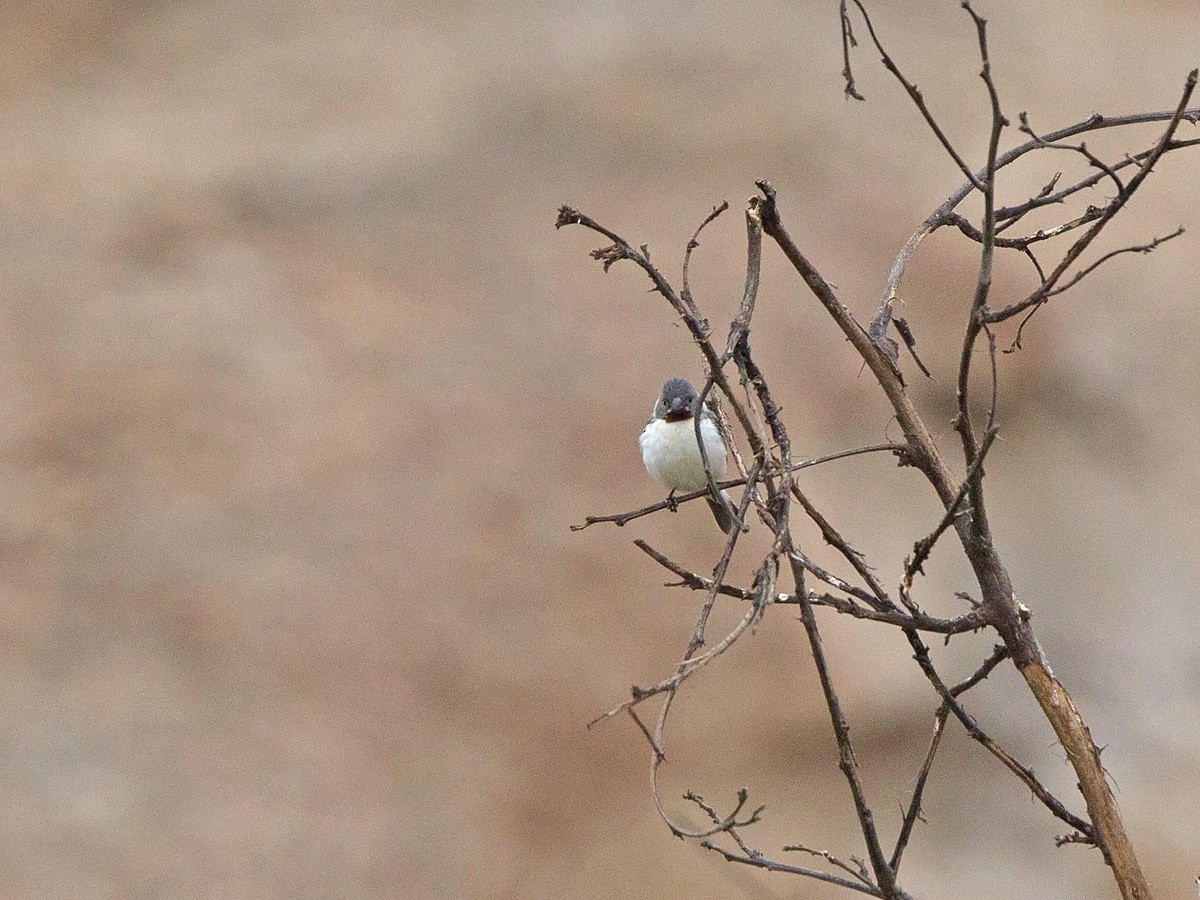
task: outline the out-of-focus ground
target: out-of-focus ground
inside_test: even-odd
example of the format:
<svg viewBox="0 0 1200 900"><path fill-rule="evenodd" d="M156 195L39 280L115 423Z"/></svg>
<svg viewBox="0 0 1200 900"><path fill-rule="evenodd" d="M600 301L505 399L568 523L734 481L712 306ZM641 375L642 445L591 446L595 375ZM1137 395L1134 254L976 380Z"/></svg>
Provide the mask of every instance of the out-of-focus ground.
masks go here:
<svg viewBox="0 0 1200 900"><path fill-rule="evenodd" d="M631 237L674 275L687 237L715 202L734 206L703 238L692 281L721 335L743 280L741 209L758 176L773 179L795 236L859 317L869 317L897 247L961 177L868 48L854 55L865 105L843 99L836 3L120 3L7 4L0 46L4 148L0 187L0 501L0 883L9 897L835 897L839 890L737 867L667 834L647 794L645 743L627 719L585 731L588 719L669 671L690 633L701 597L661 587L665 575L629 543L638 535L703 571L720 547L704 509L572 535L569 523L658 499L639 462L635 439L664 376L699 374L699 358L667 308L629 265L605 274L586 256L598 237L552 227L557 205L569 202ZM1191 227L1151 256L1126 255L1033 318L1021 353L1000 359L1002 434L987 467L997 539L1052 660L1089 720L1158 897L1191 899L1200 862L1200 539L1198 530L1200 153L1166 159L1097 251ZM863 852L796 615L781 608L680 695L663 775L670 810L700 823L679 797L689 787L724 806L743 785L768 813L748 838L767 853L796 842L848 856ZM1197 57L1194 3L1075 3L983 3L1004 110L1044 131L1091 115L1172 107ZM1116 895L1096 851L1052 846L1062 827L952 724L902 876L918 896L1090 898ZM896 432L882 401L828 320L769 246L754 342L804 456L877 441ZM895 632L820 617L881 829L892 836L927 740L935 701ZM988 123L972 27L955 2L876 6L877 27L965 155L980 161ZM806 487L891 584L911 543L938 520L928 489L887 458L864 458L805 473ZM976 262L969 242L939 233L916 257L902 299L933 376L918 391L950 454L954 362ZM969 702L979 720L1082 812L1068 766L1019 679L1005 666ZM918 598L932 611L955 614L971 581L948 548L935 557ZM985 634L937 650L949 678L965 675L991 646ZM1075 157L1061 152L1006 183L1005 203L1022 199ZM1027 266L1004 259L996 298L1012 300L1031 285ZM1096 147L1138 151L1158 133L1151 128Z"/></svg>

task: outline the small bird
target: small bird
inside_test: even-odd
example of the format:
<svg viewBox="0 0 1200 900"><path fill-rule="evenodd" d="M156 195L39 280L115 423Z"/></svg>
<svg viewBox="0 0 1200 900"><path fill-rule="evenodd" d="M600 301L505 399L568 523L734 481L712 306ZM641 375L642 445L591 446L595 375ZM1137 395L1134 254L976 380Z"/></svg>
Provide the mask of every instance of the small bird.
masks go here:
<svg viewBox="0 0 1200 900"><path fill-rule="evenodd" d="M713 480L717 481L724 477L727 463L726 448L718 427L709 410L700 405L698 394L690 382L682 378L672 378L665 382L652 414L639 439L644 464L651 477L670 489L669 500L677 491L688 492L706 489L708 482L696 437L694 415L700 415L700 431ZM724 505L711 496L707 500L719 527L728 534L737 526L728 493L721 491Z"/></svg>

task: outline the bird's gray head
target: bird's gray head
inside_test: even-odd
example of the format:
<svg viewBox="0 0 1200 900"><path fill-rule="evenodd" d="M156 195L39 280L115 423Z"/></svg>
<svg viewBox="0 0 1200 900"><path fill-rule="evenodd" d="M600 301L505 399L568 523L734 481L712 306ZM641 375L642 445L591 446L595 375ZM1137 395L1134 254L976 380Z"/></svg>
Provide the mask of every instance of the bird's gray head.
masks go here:
<svg viewBox="0 0 1200 900"><path fill-rule="evenodd" d="M670 421L678 421L690 418L694 415L698 399L697 392L688 380L681 378L672 378L665 382L655 409L655 416Z"/></svg>

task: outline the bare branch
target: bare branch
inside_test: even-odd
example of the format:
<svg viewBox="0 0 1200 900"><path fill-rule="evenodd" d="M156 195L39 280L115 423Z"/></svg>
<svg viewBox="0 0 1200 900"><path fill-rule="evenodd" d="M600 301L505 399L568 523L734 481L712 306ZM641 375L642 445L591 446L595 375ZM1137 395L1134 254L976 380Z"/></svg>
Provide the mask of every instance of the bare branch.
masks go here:
<svg viewBox="0 0 1200 900"><path fill-rule="evenodd" d="M722 201L701 223L686 246L682 269L681 289L680 293L682 302L697 319L701 318L699 311L695 303L691 290L689 276L691 257L694 250L699 247L698 241L700 234L708 225L729 208L728 201Z"/></svg>
<svg viewBox="0 0 1200 900"><path fill-rule="evenodd" d="M896 611L897 607L889 598L885 589L877 577L864 560L863 554L853 548L815 507L797 486L793 486L793 494L809 517L819 528L825 541L839 551L870 589L870 593L862 592L853 594L878 611L888 610ZM807 562L805 557L798 555L798 561Z"/></svg>
<svg viewBox="0 0 1200 900"><path fill-rule="evenodd" d="M753 591L717 582L713 579L702 576L674 562L653 548L641 539L633 541L636 546L665 568L677 575L683 580L677 584L696 590L712 591L715 587L716 593L742 600L755 600L756 596Z"/></svg>
<svg viewBox="0 0 1200 900"><path fill-rule="evenodd" d="M748 338L760 278L761 260L762 228L755 204L751 203L746 213L747 237L747 262L744 292L737 315L731 323L726 348L720 359L721 369L733 357L737 347ZM712 502L724 506L726 502L720 491L715 485L713 471L707 456L706 443L701 436L702 417L697 414L693 419L694 434L708 482L709 496ZM769 462L764 454L758 461L757 467L766 472L764 483L770 496L774 495L774 486L770 474ZM711 372L700 394L697 403L703 404L716 379L716 374ZM736 521L735 530L742 530L745 526L740 516Z"/></svg>
<svg viewBox="0 0 1200 900"><path fill-rule="evenodd" d="M842 45L844 65L842 74L845 81L844 93L847 97L862 101L866 99L857 91L850 60L850 49L857 46L848 12L846 0L841 0L839 10L842 38Z"/></svg>
<svg viewBox="0 0 1200 900"><path fill-rule="evenodd" d="M641 731L654 751L656 759L661 761L665 761L665 755L657 739L651 732L638 715L636 709L630 708L626 710L630 717Z"/></svg>
<svg viewBox="0 0 1200 900"><path fill-rule="evenodd" d="M804 569L793 553L788 553L797 594L801 598L800 609L802 622L806 631L833 728L839 752L839 765L849 785L853 802L867 846L871 865L883 896L895 896L897 889L894 873L884 857L871 809L866 800L865 793L859 777L848 724L833 685L817 623L804 586Z"/></svg>
<svg viewBox="0 0 1200 900"><path fill-rule="evenodd" d="M906 629L951 635L978 630L986 625L983 615L977 610L953 619L940 619L919 611L908 614L896 611L880 611L861 606L848 599L829 594L815 594L810 592L809 598L814 605L825 606L852 617L887 624ZM780 604L789 604L798 602L792 595L782 595L775 601Z"/></svg>
<svg viewBox="0 0 1200 900"><path fill-rule="evenodd" d="M817 850L801 845L786 845L781 849L785 852L802 852L821 857L832 865L845 871L852 876L857 878L868 886L874 886L860 860L858 867L853 867L834 856L828 850Z"/></svg>
<svg viewBox="0 0 1200 900"><path fill-rule="evenodd" d="M880 602L877 596L870 593L863 589L850 584L837 576L828 572L818 565L799 549L794 549L793 553L808 572L824 583L838 590L848 594L867 604L873 609L877 608ZM858 555L847 545L842 553L848 552L853 556ZM817 605L821 605L815 598L814 594L810 591L810 597Z"/></svg>
<svg viewBox="0 0 1200 900"><path fill-rule="evenodd" d="M582 524L568 526L573 531L581 531L592 525L602 523L612 523L622 527L629 522L661 510L674 508L685 503L709 496L708 489L702 489L697 491L676 495L670 500L661 501L629 512L609 515L588 515ZM887 443L854 448L836 452L793 464L790 471L793 472L834 461L868 453L889 452L902 455L907 449L903 444ZM743 478L724 480L715 483L718 489L727 489L746 485L751 479Z"/></svg>
<svg viewBox="0 0 1200 900"><path fill-rule="evenodd" d="M1041 229L1034 233L1020 238L994 238L994 244L997 248L1012 249L1024 251L1034 244L1052 239L1095 221L1104 213L1099 207L1089 206L1079 217L1048 229ZM944 218L945 224L953 224L968 238L978 243L983 243L984 234L968 220L957 213L950 213Z"/></svg>
<svg viewBox="0 0 1200 900"><path fill-rule="evenodd" d="M706 839L700 844L704 848L720 854L726 861L743 864L773 872L778 872L802 876L838 886L875 897L883 897L888 896L878 888L866 886L857 881L815 869L791 865L766 858L761 853L741 854L727 850ZM908 897L902 893L894 896Z"/></svg>
<svg viewBox="0 0 1200 900"><path fill-rule="evenodd" d="M1048 293L1047 297L1056 295L1067 291L1112 258L1128 253L1147 254L1153 251L1160 245L1185 233L1185 229L1181 226L1165 236L1153 238L1149 243L1121 248L1107 253L1088 266L1081 270L1066 282Z"/></svg>
<svg viewBox="0 0 1200 900"><path fill-rule="evenodd" d="M862 328L854 317L837 299L830 286L805 257L784 226L780 216L773 187L767 181L757 181L765 199L761 206L764 233L772 238L869 367L893 406L909 447L906 461L920 469L931 481L944 505L951 502L957 488L932 437L908 396L902 379L894 364Z"/></svg>
<svg viewBox="0 0 1200 900"><path fill-rule="evenodd" d="M601 234L613 242L611 246L594 250L591 256L602 262L606 273L614 262L624 259L630 260L643 269L653 284L656 292L660 293L680 316L703 355L709 371L717 385L728 399L757 456L761 450L750 420L723 372L720 357L711 343L709 324L685 303L658 269L653 265L645 248L637 250L627 241L611 230L571 207L561 206L556 222L556 228L577 224Z"/></svg>
<svg viewBox="0 0 1200 900"><path fill-rule="evenodd" d="M1024 299L987 315L988 323L1001 322L1032 306L1045 302L1054 290L1061 278L1102 230L1125 205L1149 175L1155 164L1169 150L1174 135L1180 124L1188 115L1187 105L1196 87L1198 71L1194 69L1188 75L1177 107L1157 145L1147 156L1124 190L1117 195L1106 207L1103 214L1067 251L1060 262L1037 290Z"/></svg>
<svg viewBox="0 0 1200 900"><path fill-rule="evenodd" d="M968 735L991 753L1026 785L1037 799L1057 818L1084 834L1094 835L1092 825L1069 811L1062 802L1040 783L1032 769L1022 764L980 728L973 718L960 705L933 668L927 650L922 644L914 655L916 660L945 703L967 731ZM1010 655L1013 647L1007 646Z"/></svg>
<svg viewBox="0 0 1200 900"><path fill-rule="evenodd" d="M983 183L976 181L976 177L955 149L934 117L918 88L904 76L895 62L882 45L876 34L870 18L860 0L852 0L863 18L872 41L882 57L881 61L884 66L900 83L920 112L939 141L955 163L968 179L974 182L977 189L983 190Z"/></svg>
<svg viewBox="0 0 1200 900"><path fill-rule="evenodd" d="M921 816L921 804L923 793L951 708L943 701L935 714L933 735L923 763L918 775L890 863L893 870L898 872L903 853L907 846L915 823ZM950 689L950 696L957 697L986 678L995 667L1009 655L1006 647L1000 644L972 676Z"/></svg>
<svg viewBox="0 0 1200 900"><path fill-rule="evenodd" d="M919 357L915 349L917 341L907 321L904 318L896 317L892 320L905 345L909 351L921 372L927 377L932 377L932 374Z"/></svg>
<svg viewBox="0 0 1200 900"><path fill-rule="evenodd" d="M976 477L982 470L982 463L996 436L995 427L990 427L985 436L957 495L933 531L928 535L915 543L912 555L905 562L904 573L899 591L902 601L911 612L915 612L916 608L911 602L909 595L915 575L919 572L923 574L923 567L938 539L953 523L963 510L962 505Z"/></svg>
<svg viewBox="0 0 1200 900"><path fill-rule="evenodd" d="M934 210L903 245L889 273L880 306L894 304L908 264L920 244L928 234L945 224L952 224L951 213L974 189L977 180L986 177L986 171L981 171L971 180L959 187ZM1172 120L1176 111L1165 111L1117 116L1094 115L1089 118L1013 148L998 156L996 163L997 171L1015 162L1030 152L1041 149L1043 145L1088 132ZM1044 190L1037 197L1016 206L997 209L995 213L997 222L1014 222L1032 209L1061 202L1078 191L1094 186L1106 175L1098 171L1061 191L1048 193ZM1131 165L1141 165L1159 148L1155 147L1109 166L1114 172ZM1200 144L1200 139L1190 140L1171 139L1163 148L1163 153ZM1200 121L1200 108L1185 110L1180 119L1194 124ZM999 312L993 312L990 321L995 322Z"/></svg>
<svg viewBox="0 0 1200 900"><path fill-rule="evenodd" d="M738 790L738 801L734 809L726 816L720 816L712 805L699 795L691 791L685 793L683 798L699 805L715 824L713 828L697 834L698 837L709 837L722 833L728 833L733 834L737 828L749 826L758 822L765 807L761 806L755 808L747 818L741 820L737 819L748 800L748 792L745 787Z"/></svg>
<svg viewBox="0 0 1200 900"><path fill-rule="evenodd" d="M1079 191L1095 187L1106 175L1106 171L1098 171L1059 191L1043 194L1015 206L997 209L996 216L1000 231L1006 230L1032 210L1048 205L1061 203ZM1116 173L1130 166L1138 167L1156 148L1151 148L1107 164L1107 169ZM1200 145L1200 139L1188 140L1173 139L1167 145L1166 152ZM1028 152L1041 149L1042 143L1031 142L1016 149L1024 149ZM1009 152L1002 156L999 165L1003 166L1013 161ZM1155 114L1165 121L1170 118L1171 113ZM1195 113L1200 116L1200 108ZM1110 120L1105 120L1106 127Z"/></svg>
<svg viewBox="0 0 1200 900"><path fill-rule="evenodd" d="M968 0L963 0L962 5L976 25L982 68L980 76L986 84L991 106L991 129L983 184L984 210L979 271L963 340L957 386L958 412L954 425L960 435L965 463L976 471L965 481L970 498L970 514L967 518L971 539L983 545L991 542L982 484L982 468L974 465L981 451L972 425L969 398L969 379L974 349L979 334L985 323L993 276L996 227L994 212L998 148L1001 132L1008 123L1001 110L999 98L991 77L985 20L976 14Z"/></svg>

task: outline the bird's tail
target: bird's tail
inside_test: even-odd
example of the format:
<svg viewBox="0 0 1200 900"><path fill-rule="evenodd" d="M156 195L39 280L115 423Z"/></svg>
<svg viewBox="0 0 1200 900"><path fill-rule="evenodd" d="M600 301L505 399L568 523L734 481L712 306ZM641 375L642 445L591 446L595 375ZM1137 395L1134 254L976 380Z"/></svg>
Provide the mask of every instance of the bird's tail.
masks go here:
<svg viewBox="0 0 1200 900"><path fill-rule="evenodd" d="M711 496L706 498L711 510L718 525L725 534L731 533L737 526L737 520L733 511L732 500L726 491L721 491L721 498L723 502L719 503Z"/></svg>

